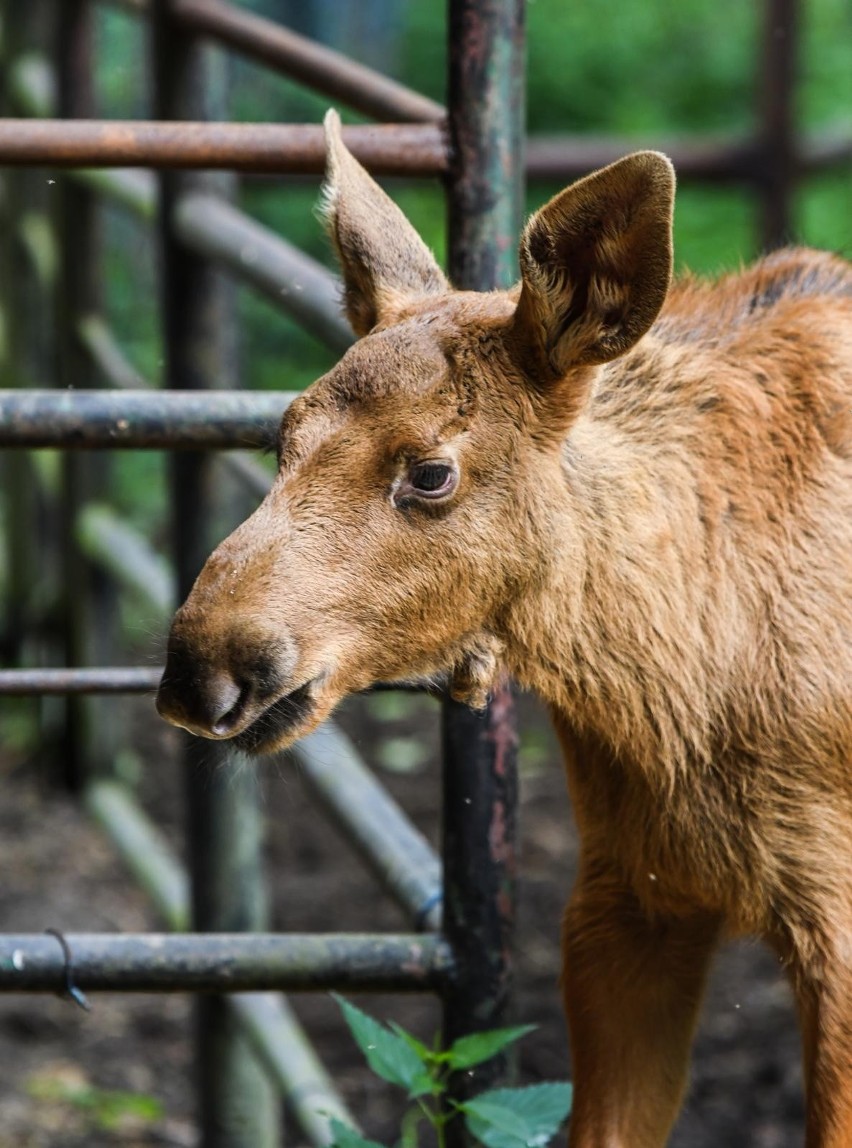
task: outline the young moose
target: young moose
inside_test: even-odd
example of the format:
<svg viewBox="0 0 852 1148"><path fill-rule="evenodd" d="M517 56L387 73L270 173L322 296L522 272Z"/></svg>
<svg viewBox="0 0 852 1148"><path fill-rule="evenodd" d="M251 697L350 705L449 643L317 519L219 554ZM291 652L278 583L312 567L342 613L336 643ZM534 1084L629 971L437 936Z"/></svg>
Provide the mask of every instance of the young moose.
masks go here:
<svg viewBox="0 0 852 1148"><path fill-rule="evenodd" d="M709 961L722 935L753 933L764 937L789 969L801 1014L808 1101L807 1148L850 1148L852 1133L852 267L831 255L789 249L714 284L670 281L673 172L665 157L635 154L565 189L530 220L521 239L521 287L487 294L454 291L406 219L347 151L329 113L327 216L342 266L347 314L361 341L287 410L280 429L280 471L265 502L212 555L174 621L158 704L163 717L207 738L229 738L253 753L281 748L322 721L342 697L378 681L447 678L456 696L481 707L497 677L508 672L548 703L560 735L582 844L582 868L564 923L564 991L573 1048L577 1102L569 1141L574 1148L658 1148L665 1143L684 1088L690 1042Z"/></svg>

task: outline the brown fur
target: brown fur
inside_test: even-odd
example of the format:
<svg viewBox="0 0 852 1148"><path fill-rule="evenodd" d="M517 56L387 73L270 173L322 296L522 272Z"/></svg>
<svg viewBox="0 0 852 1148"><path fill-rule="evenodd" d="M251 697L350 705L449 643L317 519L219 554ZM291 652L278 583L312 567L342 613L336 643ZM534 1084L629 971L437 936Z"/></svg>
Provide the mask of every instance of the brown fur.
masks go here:
<svg viewBox="0 0 852 1148"><path fill-rule="evenodd" d="M832 256L802 249L782 252L712 284L687 279L668 289L673 182L668 161L651 153L630 157L564 191L534 217L523 234L521 290L483 295L451 291L409 225L343 147L334 118L329 119L331 229L342 260L349 313L364 339L289 409L282 422L280 474L262 507L214 553L175 620L159 706L165 717L207 736L232 737L255 750L282 746L323 719L342 696L378 681L451 675L456 693L480 705L497 676L507 671L549 703L561 739L582 843L581 874L564 919L565 995L575 1059L574 1148L660 1148L677 1113L706 968L721 934L748 932L765 937L790 969L802 1016L808 1097L808 1148L852 1145L852 296L852 267ZM416 488L422 461L440 462L458 485L444 497L429 498Z"/></svg>

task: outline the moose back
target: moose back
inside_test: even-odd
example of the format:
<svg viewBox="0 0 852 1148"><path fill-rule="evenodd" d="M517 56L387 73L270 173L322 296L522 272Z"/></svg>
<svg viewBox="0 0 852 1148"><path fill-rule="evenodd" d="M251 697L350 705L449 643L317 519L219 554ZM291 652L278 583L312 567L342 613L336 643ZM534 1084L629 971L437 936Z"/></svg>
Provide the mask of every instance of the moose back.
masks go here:
<svg viewBox="0 0 852 1148"><path fill-rule="evenodd" d="M287 410L280 427L278 476L260 508L214 551L174 621L158 704L162 716L205 737L230 738L252 753L281 748L322 721L340 699L377 681L444 679L457 697L481 707L498 677L508 673L547 701L561 740L581 841L581 867L564 921L564 993L572 1044L576 1094L572 1148L660 1148L681 1103L695 1021L711 956L725 934L763 936L789 969L803 1029L808 1148L852 1146L852 267L837 257L802 249L782 251L712 284L688 279L670 285L673 171L658 153L635 154L568 187L531 218L520 241L521 285L488 294L454 291L405 217L347 151L329 113L326 214L343 272L346 312L360 341Z"/></svg>

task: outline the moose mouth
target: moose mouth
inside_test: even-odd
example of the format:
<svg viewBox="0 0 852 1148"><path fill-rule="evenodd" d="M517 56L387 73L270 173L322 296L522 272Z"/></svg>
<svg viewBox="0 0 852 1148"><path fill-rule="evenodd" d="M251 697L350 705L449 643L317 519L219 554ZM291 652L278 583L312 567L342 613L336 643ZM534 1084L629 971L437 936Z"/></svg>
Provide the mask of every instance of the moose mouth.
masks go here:
<svg viewBox="0 0 852 1148"><path fill-rule="evenodd" d="M311 687L315 681L309 681L291 693L275 701L248 727L233 737L233 744L246 753L257 755L279 749L284 741L293 739L293 735L312 717L317 705L311 694Z"/></svg>

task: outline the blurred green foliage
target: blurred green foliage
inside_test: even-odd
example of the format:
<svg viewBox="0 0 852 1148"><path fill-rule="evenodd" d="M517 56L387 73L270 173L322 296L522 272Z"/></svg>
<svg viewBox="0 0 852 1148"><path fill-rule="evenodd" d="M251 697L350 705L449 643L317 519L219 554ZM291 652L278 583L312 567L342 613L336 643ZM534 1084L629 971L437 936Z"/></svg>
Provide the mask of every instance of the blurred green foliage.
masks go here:
<svg viewBox="0 0 852 1148"><path fill-rule="evenodd" d="M658 144L677 135L745 133L755 125L764 5L728 0L598 0L593 4L569 4L562 0L528 0L528 124L531 132L612 134L642 144ZM154 243L149 232L117 211L109 211L105 274L108 311L133 362L144 375L156 379L162 359L158 343ZM801 129L825 129L852 117L852 8L847 0L802 0L801 46L797 114ZM756 255L756 206L746 189L682 187L676 213L676 252L679 267L704 272L734 267ZM330 366L334 356L266 301L240 287L237 298L241 322L244 382L253 388L300 389ZM140 116L147 112L145 40L140 23L118 9L98 8L98 87L102 109L111 116ZM386 69L436 99L443 99L445 70L444 7L431 0L385 0L387 18L397 29L397 52ZM319 181L306 179L243 180L240 203L256 218L330 264L330 247L314 214ZM234 60L231 69L232 118L245 120L318 121L328 101L243 61ZM843 251L852 249L849 170L809 180L797 196L795 230L802 241ZM444 207L437 182L416 184L388 181L388 188L441 259L444 252ZM151 506L160 489L157 466L151 458L120 469L116 494L120 508L139 514L139 488L151 493L143 502ZM559 188L539 185L529 188L527 203L530 211ZM283 4L242 0L243 6L281 13Z"/></svg>

